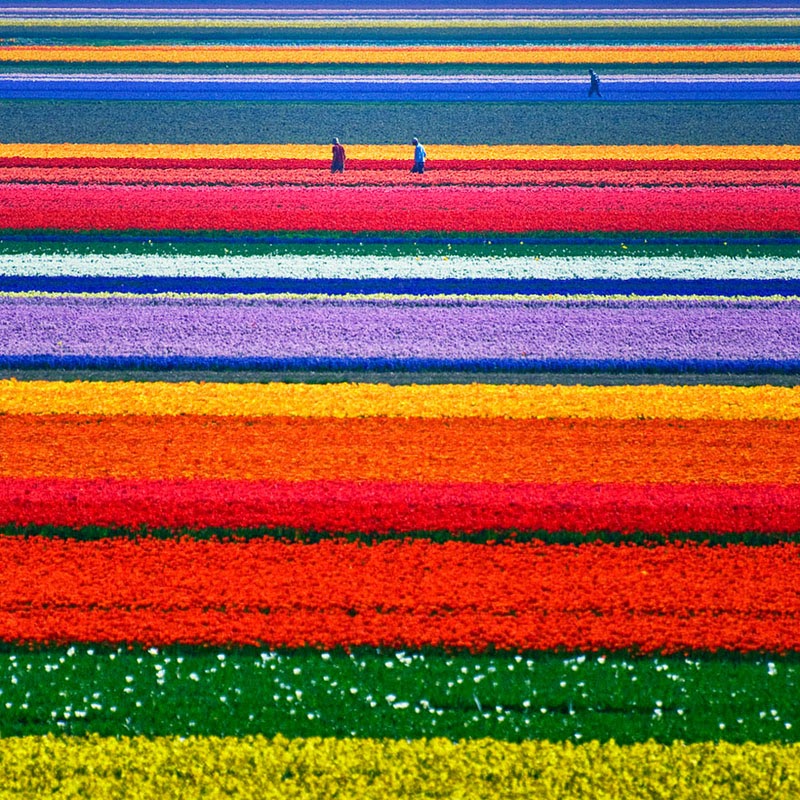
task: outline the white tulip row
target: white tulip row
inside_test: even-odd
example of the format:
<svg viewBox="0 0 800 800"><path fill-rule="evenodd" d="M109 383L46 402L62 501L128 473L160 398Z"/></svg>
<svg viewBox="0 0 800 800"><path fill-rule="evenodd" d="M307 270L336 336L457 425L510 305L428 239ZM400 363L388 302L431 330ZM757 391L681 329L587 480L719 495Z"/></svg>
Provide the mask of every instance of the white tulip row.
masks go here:
<svg viewBox="0 0 800 800"><path fill-rule="evenodd" d="M328 279L335 278L371 279L378 278L454 278L563 279L586 278L617 279L635 278L708 279L741 279L800 278L800 257L739 257L717 256L693 257L665 256L564 256L520 257L420 256L391 257L342 255L296 255L240 256L97 254L25 254L0 254L0 275L13 276L195 277Z"/></svg>

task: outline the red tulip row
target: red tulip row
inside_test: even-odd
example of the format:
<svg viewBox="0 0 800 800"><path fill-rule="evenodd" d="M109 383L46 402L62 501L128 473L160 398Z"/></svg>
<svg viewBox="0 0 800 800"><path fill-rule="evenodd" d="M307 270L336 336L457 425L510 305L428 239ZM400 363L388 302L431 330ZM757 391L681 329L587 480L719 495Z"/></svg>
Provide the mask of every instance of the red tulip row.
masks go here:
<svg viewBox="0 0 800 800"><path fill-rule="evenodd" d="M337 187L288 187L87 186L0 184L0 227L22 229L274 230L389 231L521 232L538 230L589 231L800 231L800 187L664 187L642 188L598 187Z"/></svg>
<svg viewBox="0 0 800 800"><path fill-rule="evenodd" d="M171 528L175 529L287 527L310 531L375 532L445 531L467 533L492 530L648 533L667 535L684 532L733 533L788 533L800 531L800 485L752 484L604 484L600 483L536 484L478 484L356 481L144 480L27 479L0 478L0 525L52 525L79 528L90 526Z"/></svg>
<svg viewBox="0 0 800 800"><path fill-rule="evenodd" d="M543 170L592 171L600 169L634 171L726 171L738 170L762 172L800 170L800 161L787 159L607 159L437 159L429 164L428 171L437 172L442 170L503 172L509 170L537 171ZM0 157L0 168L82 168L149 169L167 170L182 169L266 170L329 170L330 160L299 158L268 159L222 158L64 157L60 158ZM409 170L409 159L362 159L348 158L346 171L379 170Z"/></svg>

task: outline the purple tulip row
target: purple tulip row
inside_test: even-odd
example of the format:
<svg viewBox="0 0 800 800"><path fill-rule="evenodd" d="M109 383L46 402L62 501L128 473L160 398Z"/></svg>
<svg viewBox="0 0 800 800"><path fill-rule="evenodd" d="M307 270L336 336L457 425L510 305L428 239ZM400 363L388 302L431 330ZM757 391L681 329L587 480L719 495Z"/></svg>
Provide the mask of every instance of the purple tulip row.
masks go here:
<svg viewBox="0 0 800 800"><path fill-rule="evenodd" d="M542 299L465 300L424 298L415 300L354 299L283 299L170 296L0 296L0 357L32 356L114 358L313 358L474 360L479 359L701 360L800 359L800 300L650 299L557 301Z"/></svg>

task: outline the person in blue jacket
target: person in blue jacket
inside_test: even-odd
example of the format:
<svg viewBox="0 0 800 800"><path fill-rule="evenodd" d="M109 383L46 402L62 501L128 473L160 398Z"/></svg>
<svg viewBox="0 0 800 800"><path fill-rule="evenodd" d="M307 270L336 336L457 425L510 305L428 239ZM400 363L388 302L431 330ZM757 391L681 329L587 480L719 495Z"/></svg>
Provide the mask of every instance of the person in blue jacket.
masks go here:
<svg viewBox="0 0 800 800"><path fill-rule="evenodd" d="M588 96L591 97L594 95L601 97L600 88L600 80L598 75L591 69L589 69L590 83L590 87L588 92Z"/></svg>
<svg viewBox="0 0 800 800"><path fill-rule="evenodd" d="M415 148L414 155L414 164L411 170L412 173L417 173L421 174L424 173L426 156L426 151L417 138L416 137L412 139L412 144Z"/></svg>

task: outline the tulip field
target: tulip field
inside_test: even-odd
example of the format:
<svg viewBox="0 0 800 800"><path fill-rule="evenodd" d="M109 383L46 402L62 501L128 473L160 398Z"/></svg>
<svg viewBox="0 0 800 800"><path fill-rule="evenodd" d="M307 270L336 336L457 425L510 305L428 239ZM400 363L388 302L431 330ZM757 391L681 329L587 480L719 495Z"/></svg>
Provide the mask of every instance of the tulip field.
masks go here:
<svg viewBox="0 0 800 800"><path fill-rule="evenodd" d="M795 798L800 786L800 15L782 2L612 7L597 0L386 4L361 0L280 3L45 2L0 10L0 798L598 798ZM344 172L330 171L333 137L347 150ZM415 136L428 152L424 173L411 173ZM589 95L589 68L600 75L600 95Z"/></svg>

